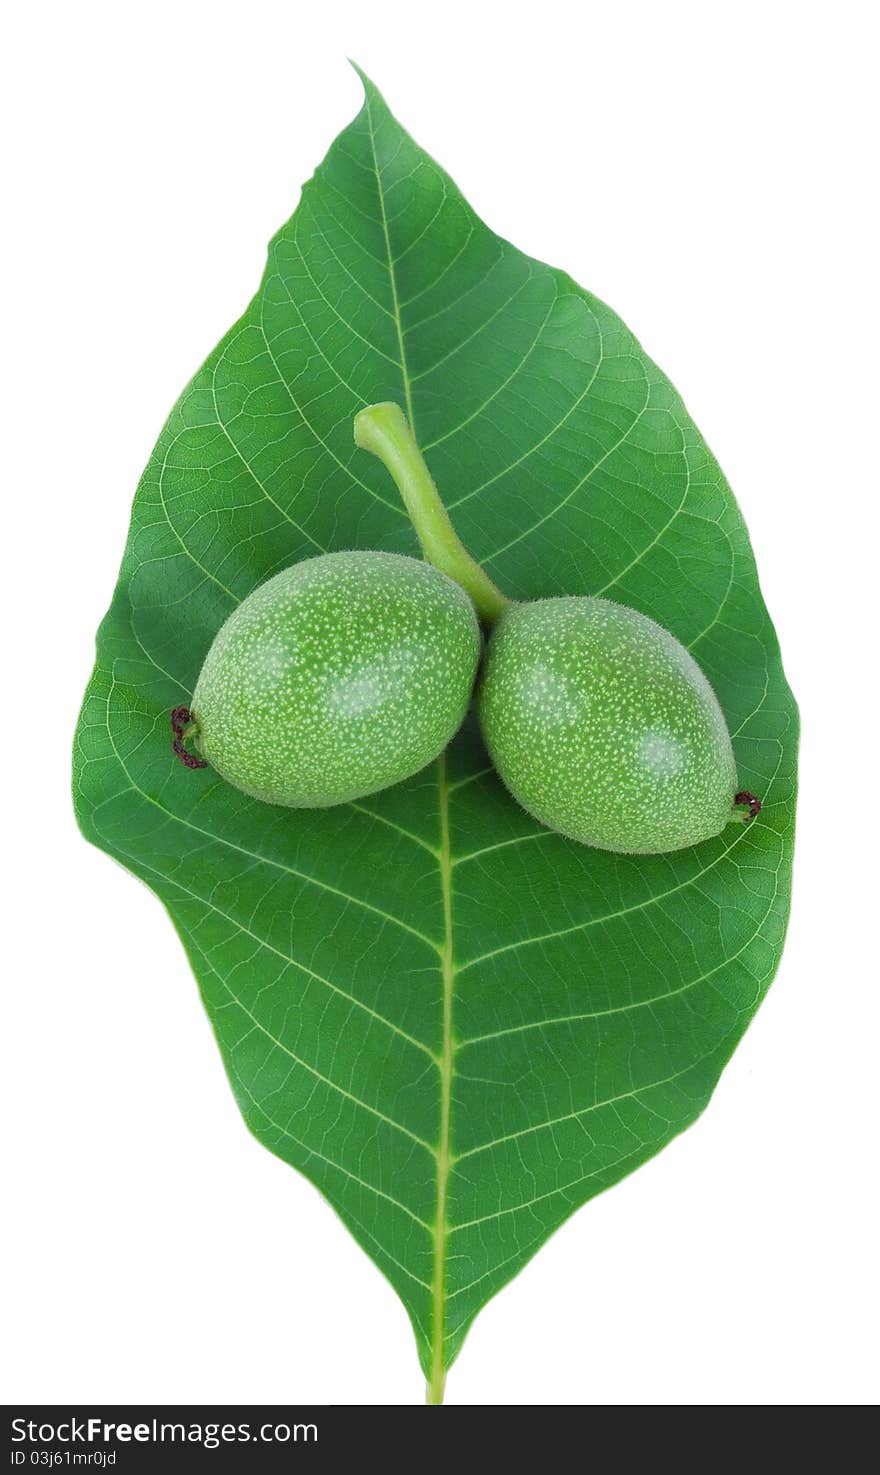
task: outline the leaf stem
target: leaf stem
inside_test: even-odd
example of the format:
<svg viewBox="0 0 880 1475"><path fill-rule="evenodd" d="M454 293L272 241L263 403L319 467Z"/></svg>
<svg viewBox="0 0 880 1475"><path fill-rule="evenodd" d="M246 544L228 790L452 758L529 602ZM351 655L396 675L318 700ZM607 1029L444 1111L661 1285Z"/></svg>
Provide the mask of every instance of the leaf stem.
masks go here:
<svg viewBox="0 0 880 1475"><path fill-rule="evenodd" d="M432 1371L431 1381L426 1386L426 1397L425 1401L427 1405L439 1405L443 1404L446 1371L440 1368L439 1372Z"/></svg>
<svg viewBox="0 0 880 1475"><path fill-rule="evenodd" d="M398 487L426 559L461 585L470 596L481 619L492 626L510 602L468 552L456 533L410 427L400 406L392 402L384 402L363 409L354 418L354 438L357 446L374 454L386 467Z"/></svg>

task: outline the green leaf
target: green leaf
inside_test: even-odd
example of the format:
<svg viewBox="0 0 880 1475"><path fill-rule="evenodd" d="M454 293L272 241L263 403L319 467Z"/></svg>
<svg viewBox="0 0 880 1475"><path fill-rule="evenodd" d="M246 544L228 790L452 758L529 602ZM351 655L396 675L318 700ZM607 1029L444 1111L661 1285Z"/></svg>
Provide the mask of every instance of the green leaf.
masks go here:
<svg viewBox="0 0 880 1475"><path fill-rule="evenodd" d="M259 293L178 399L140 482L116 594L102 628L75 744L76 808L84 834L144 880L164 902L188 952L243 1116L260 1142L311 1178L396 1289L410 1315L434 1399L474 1317L574 1209L645 1161L698 1116L766 989L779 959L789 900L797 722L741 516L720 470L673 388L615 314L561 272L528 258L486 228L440 168L408 137L368 80L364 107L306 186L295 214L273 240ZM234 605L277 569L322 550L358 547L417 552L414 535L383 468L352 445L352 417L363 405L388 398L404 403L462 539L508 595L604 594L654 616L693 651L716 688L733 735L742 785L764 796L761 819L692 850L648 858L599 853L540 829L500 787L471 726L437 764L406 784L356 804L318 812L271 809L172 759L168 709L188 699L211 639Z"/></svg>

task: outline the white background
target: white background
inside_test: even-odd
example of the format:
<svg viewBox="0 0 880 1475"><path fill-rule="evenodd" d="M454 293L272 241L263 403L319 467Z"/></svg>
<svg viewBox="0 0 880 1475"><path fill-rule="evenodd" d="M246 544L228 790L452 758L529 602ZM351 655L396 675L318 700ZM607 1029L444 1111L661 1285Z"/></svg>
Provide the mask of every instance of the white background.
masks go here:
<svg viewBox="0 0 880 1475"><path fill-rule="evenodd" d="M5 1064L7 1167L8 1401L408 1403L424 1396L409 1326L395 1295L311 1186L255 1144L242 1126L180 945L152 894L77 836L68 800L70 740L99 622L112 592L136 481L173 399L256 287L269 236L294 207L299 186L361 104L348 53L370 72L405 125L445 165L485 220L530 253L563 266L618 310L678 386L732 481L747 520L805 726L794 912L785 959L769 996L700 1122L643 1169L577 1214L479 1318L447 1385L450 1404L854 1404L874 1402L877 1122L877 825L878 243L868 211L876 192L875 44L867 31L872 5L783 3L439 4L156 3L148 5L33 4L5 48L12 205L4 230L4 578Z"/></svg>

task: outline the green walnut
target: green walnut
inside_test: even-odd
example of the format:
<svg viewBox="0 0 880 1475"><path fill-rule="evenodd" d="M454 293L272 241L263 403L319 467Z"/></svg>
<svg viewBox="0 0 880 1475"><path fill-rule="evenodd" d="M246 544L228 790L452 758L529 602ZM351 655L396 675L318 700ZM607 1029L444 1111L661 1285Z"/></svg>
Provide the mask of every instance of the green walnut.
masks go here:
<svg viewBox="0 0 880 1475"><path fill-rule="evenodd" d="M425 767L443 750L462 722L470 700L481 649L481 635L472 602L459 585L431 565L388 552L354 551L320 555L284 570L251 593L221 627L206 657L189 710L176 708L172 716L175 752L190 767L210 765L226 780L254 798L291 807L325 807L350 801L397 783Z"/></svg>
<svg viewBox="0 0 880 1475"><path fill-rule="evenodd" d="M735 815L736 767L725 718L708 680L683 645L668 631L638 611L599 598L563 597L510 606L497 622L487 652L478 698L481 726L493 764L514 798L542 823L574 840L613 852L652 853L679 850L718 835Z"/></svg>

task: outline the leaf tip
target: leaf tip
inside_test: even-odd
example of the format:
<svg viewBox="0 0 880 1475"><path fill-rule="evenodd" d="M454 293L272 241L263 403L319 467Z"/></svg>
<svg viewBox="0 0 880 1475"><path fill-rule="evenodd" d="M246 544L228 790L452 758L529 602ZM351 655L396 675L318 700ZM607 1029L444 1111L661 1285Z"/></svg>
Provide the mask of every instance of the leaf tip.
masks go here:
<svg viewBox="0 0 880 1475"><path fill-rule="evenodd" d="M356 73L364 88L365 92L376 91L375 86L356 60L351 57L346 57L347 61Z"/></svg>
<svg viewBox="0 0 880 1475"><path fill-rule="evenodd" d="M348 61L360 80L364 89L366 102L387 109L387 105L381 91L363 69L357 61L349 56Z"/></svg>

